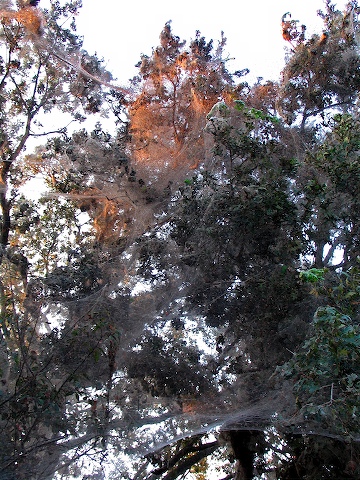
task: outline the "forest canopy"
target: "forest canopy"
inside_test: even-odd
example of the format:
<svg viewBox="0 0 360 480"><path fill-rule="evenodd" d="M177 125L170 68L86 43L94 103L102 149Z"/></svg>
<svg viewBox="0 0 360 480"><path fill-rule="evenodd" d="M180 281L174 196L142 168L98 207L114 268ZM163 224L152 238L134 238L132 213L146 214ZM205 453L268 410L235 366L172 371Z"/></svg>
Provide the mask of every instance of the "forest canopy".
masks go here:
<svg viewBox="0 0 360 480"><path fill-rule="evenodd" d="M280 26L286 49L286 62L278 80L247 81L248 69L231 70L224 52L227 38L205 39L198 30L189 41L180 39L167 21L151 54L140 56L137 75L125 86L118 86L100 58L84 50L74 20L82 1L51 0L47 9L39 1L19 2L0 0L0 480L100 479L285 480L355 479L360 477L360 315L360 64L359 5L351 0L342 12L329 0L318 13L324 29L312 35L286 12Z"/></svg>

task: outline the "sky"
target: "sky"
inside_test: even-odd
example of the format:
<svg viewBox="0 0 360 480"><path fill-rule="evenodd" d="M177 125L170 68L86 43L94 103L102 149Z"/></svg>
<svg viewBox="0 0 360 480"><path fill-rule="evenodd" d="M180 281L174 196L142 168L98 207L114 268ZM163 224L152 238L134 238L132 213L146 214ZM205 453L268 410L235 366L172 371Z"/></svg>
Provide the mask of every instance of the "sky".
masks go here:
<svg viewBox="0 0 360 480"><path fill-rule="evenodd" d="M323 0L207 0L146 0L126 1L112 0L83 0L83 6L76 20L78 27L78 33L84 37L84 48L91 54L96 53L105 60L105 65L120 85L126 86L128 82L137 72L135 65L140 59L141 54L151 55L152 48L159 45L159 35L165 24L171 19L172 33L189 42L194 37L197 29L208 41L213 39L215 46L223 31L227 40L225 51L226 56L236 59L228 63L229 70L250 69L252 78L262 77L266 79L278 80L284 61L286 42L282 39L280 27L281 18L284 13L291 12L292 18L307 26L307 33L321 32L322 22L316 11L324 7ZM342 10L347 2L343 0L335 1L338 9Z"/></svg>
<svg viewBox="0 0 360 480"><path fill-rule="evenodd" d="M284 64L285 50L288 45L281 37L281 17L287 12L291 12L292 19L299 20L299 24L307 24L307 34L320 33L322 28L322 21L317 15L317 10L324 8L324 0L177 0L83 0L83 6L76 17L77 33L84 39L84 48L90 55L95 53L104 60L106 68L113 74L115 85L127 87L130 79L138 72L135 65L140 59L142 54L151 55L153 49L159 45L159 35L166 22L171 20L172 32L189 43L198 29L207 41L213 39L215 48L223 30L227 42L224 53L228 57L233 59L227 65L230 72L250 68L250 75L245 79L251 83L261 76L266 80L278 80ZM338 9L343 10L347 0L335 0ZM40 0L39 8L49 7L49 0ZM102 119L105 128L111 131L113 124L108 125L106 119ZM89 122L89 130L93 127L98 118L92 118ZM54 129L58 126L57 118L53 117ZM49 117L46 122L51 123Z"/></svg>

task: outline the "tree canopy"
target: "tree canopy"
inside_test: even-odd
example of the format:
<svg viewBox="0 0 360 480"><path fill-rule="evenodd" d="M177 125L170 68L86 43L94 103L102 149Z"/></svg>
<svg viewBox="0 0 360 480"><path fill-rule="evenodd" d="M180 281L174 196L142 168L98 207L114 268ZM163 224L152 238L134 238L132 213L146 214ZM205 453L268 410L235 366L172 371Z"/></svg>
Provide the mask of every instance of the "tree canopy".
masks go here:
<svg viewBox="0 0 360 480"><path fill-rule="evenodd" d="M305 27L283 15L283 39L288 42L286 63L278 81L247 82L248 69L231 71L224 53L225 35L216 42L204 38L198 30L190 41L180 40L167 21L151 54L140 57L138 72L126 88L117 86L98 57L84 50L73 19L82 1L51 1L47 10L37 3L0 2L0 449L0 480L78 478L149 480L162 479L226 480L355 479L360 476L360 316L360 127L359 110L360 74L358 4L351 0L342 13L328 0L320 13L324 30L308 36ZM104 115L114 128L105 130Z"/></svg>

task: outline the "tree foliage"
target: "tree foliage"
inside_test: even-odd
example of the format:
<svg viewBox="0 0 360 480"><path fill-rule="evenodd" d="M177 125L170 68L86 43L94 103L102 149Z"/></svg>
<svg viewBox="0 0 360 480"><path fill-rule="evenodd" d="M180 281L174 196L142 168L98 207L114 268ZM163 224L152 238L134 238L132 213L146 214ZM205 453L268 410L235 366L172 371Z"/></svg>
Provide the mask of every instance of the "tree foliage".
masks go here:
<svg viewBox="0 0 360 480"><path fill-rule="evenodd" d="M160 45L138 62L138 73L127 90L114 85L99 59L82 50L74 22L63 22L75 14L81 2L51 2L48 11L2 3L0 78L0 278L0 479L96 478L162 479L251 478L308 479L358 478L360 470L359 401L359 66L358 5L352 1L342 13L328 0L320 13L325 29L306 39L306 29L283 19L284 38L291 47L279 82L246 83L247 69L231 72L224 57L225 36L216 45L197 32L188 44L173 33L169 21L160 34ZM105 113L113 120L114 130L107 133L100 120ZM33 27L42 14L46 20L42 31ZM59 124L50 128L50 114L57 112ZM86 128L90 115L96 127ZM34 186L44 191L33 197Z"/></svg>

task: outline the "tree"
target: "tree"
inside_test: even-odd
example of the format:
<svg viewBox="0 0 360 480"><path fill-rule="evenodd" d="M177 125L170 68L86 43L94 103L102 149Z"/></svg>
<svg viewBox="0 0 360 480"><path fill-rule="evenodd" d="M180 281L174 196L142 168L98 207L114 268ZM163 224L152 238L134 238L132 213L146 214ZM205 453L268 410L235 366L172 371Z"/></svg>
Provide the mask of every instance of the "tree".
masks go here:
<svg viewBox="0 0 360 480"><path fill-rule="evenodd" d="M317 150L309 153L304 165L302 183L302 188L306 193L303 204L303 221L308 224L306 233L309 238L317 267L329 266L334 263L334 257L338 256L335 265L344 267L346 269L355 264L358 256L357 236L358 228L357 214L358 210L357 173L358 164L356 150L358 134L358 119L348 114L335 114L330 124L331 128L326 135L324 140ZM344 203L348 206L345 210L341 207Z"/></svg>
<svg viewBox="0 0 360 480"><path fill-rule="evenodd" d="M104 328L72 362L63 357L64 351L57 340L66 337L67 346L73 345L76 328L57 334L67 310L56 299L74 298L89 293L101 283L101 275L90 249L89 235L85 239L79 209L74 203L55 198L44 199L39 203L32 202L20 195L21 186L35 173L43 172L50 183L57 183L59 174L62 185L55 185L58 192L67 193L76 187L73 173L63 171L69 164L64 159L60 168L44 151L23 159L25 147L31 139L52 134L59 134L66 138L66 129L63 125L54 132L43 127L50 112L58 111L70 115L76 122L84 119L83 112L97 112L101 107L100 82L99 77L103 74L100 61L85 52L78 68L76 58L80 53L81 40L74 34L75 24L68 29L59 26L68 16L76 13L81 3L75 0L62 6L57 2L52 2L50 10L43 13L47 17L46 30L43 36L32 30L32 26L39 18L36 10L14 10L5 8L1 13L2 22L1 39L6 54L1 59L1 79L0 83L1 107L0 131L1 143L1 265L1 408L2 445L1 454L1 475L10 478L52 477L59 464L62 453L73 446L57 445L59 440L75 430L79 420L67 411L67 400L79 391L75 377L80 364L86 360L95 364L101 352L109 363L112 349L110 337L117 334L108 332L106 354L98 347L104 337ZM63 140L57 139L50 143L56 152ZM88 338L93 327L86 325L84 334ZM105 379L109 378L110 364L105 368ZM26 23L22 17L28 14Z"/></svg>
<svg viewBox="0 0 360 480"><path fill-rule="evenodd" d="M359 477L358 392L359 363L358 185L357 48L357 5L351 3L343 15L328 1L323 17L327 35L306 40L304 28L296 38L280 83L259 81L251 86L238 80L247 70L229 73L223 56L224 36L216 49L197 32L187 47L166 23L157 48L139 62L139 74L128 91L114 88L100 61L82 51L74 30L60 27L61 18L78 7L78 2L51 2L45 35L30 37L25 24L16 21L15 10L4 9L3 36L9 59L3 62L2 172L1 263L0 425L1 431L0 474L5 478L84 478L173 479L185 476L202 480L217 468L217 478L245 480L264 477L322 479ZM114 116L115 132L107 133L99 121L93 130L58 128L48 133L41 112L61 110L80 122L101 109L105 98ZM21 187L35 176L41 176L48 189L38 201L27 198ZM49 134L46 143L24 153L24 148L33 136Z"/></svg>
<svg viewBox="0 0 360 480"><path fill-rule="evenodd" d="M192 309L202 314L213 329L227 325L215 341L220 354L212 363L213 370L236 374L241 378L242 397L244 403L244 391L253 399L274 390L267 380L276 366L304 342L310 320L319 303L329 301L329 289L322 298L311 299L307 286L298 270L313 267L309 273L326 265L333 273L336 266L346 268L356 262L356 254L348 261L354 240L352 226L357 232L356 219L345 220L340 205L351 215L352 208L356 212L356 188L352 181L357 176L352 174L357 164L351 153L356 141L356 116L331 112L334 128L322 138L317 132L330 125L325 120L314 128L307 125L306 120L328 109L343 108L344 102L326 95L327 86L319 87L319 97L324 104L310 105L310 97L304 100L305 108L300 126L289 129L274 117L274 103L261 97L262 90L271 91L269 86L256 85L248 98L245 94L232 104L220 103L209 113L207 129L214 137L218 166L212 172L206 171L185 180L179 209L171 219L171 236L181 248L177 257L189 278L195 278L186 297L187 312ZM316 430L319 434L296 466L290 461L279 456L277 470L285 479L293 475L302 478L334 478L341 475L356 476L357 445L353 443L341 462L337 462L344 430L337 438L335 425L329 433L330 417L318 419ZM326 20L333 28L332 49L348 48L356 63L354 36L349 36L345 48L340 40L339 19L356 13L354 6L349 6L343 17L328 3ZM289 436L283 421L277 426L289 451L293 448L298 451L296 443L302 437L296 432L310 427L309 416L305 415ZM337 334L345 344L352 344L354 362L348 368L357 379L356 328L341 324L350 334ZM323 471L314 463L306 463L312 449L318 449L327 461ZM345 398L340 396L337 401L346 412L356 410L357 386L347 387L344 379L344 389L354 389L354 396L347 408ZM293 401L290 391L282 384L284 414ZM320 371L320 391L330 378L336 383L335 373ZM356 84L346 83L349 109L353 107L351 100L356 94ZM291 101L291 92L274 91L279 101ZM333 57L325 70L341 76ZM332 459L325 455L325 450L330 445L335 453ZM340 95L342 80L336 76L339 86L331 95ZM261 423L253 410L252 427ZM301 82L301 71L294 74L293 83ZM311 367L306 353L306 367L302 364L297 371ZM314 348L318 348L320 337L313 337ZM344 259L338 263L335 257L341 253ZM303 91L308 92L314 87L312 82ZM339 357L325 362L332 364L339 361ZM328 273L335 283L339 276ZM331 333L329 343L333 342L336 335ZM292 67L290 62L286 67L285 74ZM314 190L310 180L315 175ZM244 428L240 421L236 428ZM222 392L227 391L224 381ZM160 256L163 248L157 247ZM161 245L165 238L156 242ZM223 362L230 358L229 365ZM257 382L262 386L257 391Z"/></svg>
<svg viewBox="0 0 360 480"><path fill-rule="evenodd" d="M223 49L227 40L223 37L214 52L213 41L207 42L197 30L195 37L186 49L186 43L172 33L169 21L160 34L160 46L155 49L151 57L144 55L139 63L139 73L135 84L139 92L129 111L132 138L131 145L135 162L142 175L146 175L147 166L150 166L149 171L156 172L158 184L163 175L170 182L178 181L172 170L185 172L198 167L209 159L209 148L204 130L207 113L217 101L230 95L233 89L233 78L226 68L226 61L223 57Z"/></svg>
<svg viewBox="0 0 360 480"><path fill-rule="evenodd" d="M278 111L289 124L300 120L300 129L304 131L308 120L319 115L323 117L329 111L334 108L349 110L353 107L359 87L357 43L358 27L357 21L358 9L357 4L349 2L344 12L336 11L336 6L329 1L325 3L325 12L317 12L324 22L324 28L321 35L314 35L306 42L304 36L299 36L300 40L290 54L282 76L280 93L277 103Z"/></svg>

